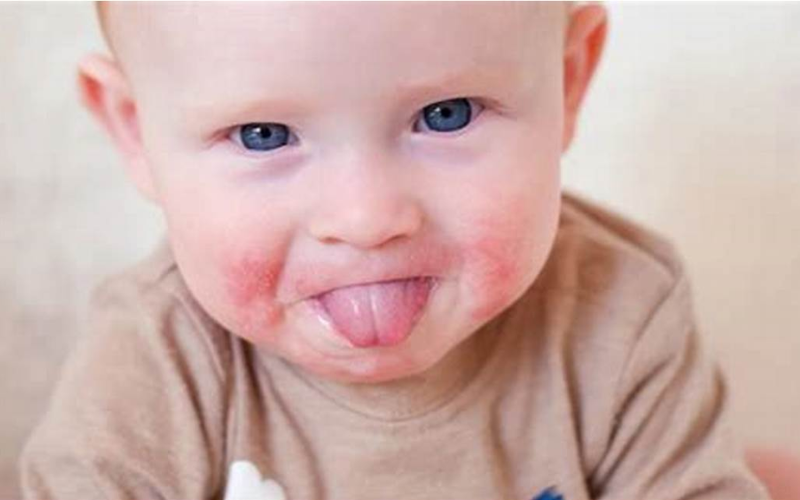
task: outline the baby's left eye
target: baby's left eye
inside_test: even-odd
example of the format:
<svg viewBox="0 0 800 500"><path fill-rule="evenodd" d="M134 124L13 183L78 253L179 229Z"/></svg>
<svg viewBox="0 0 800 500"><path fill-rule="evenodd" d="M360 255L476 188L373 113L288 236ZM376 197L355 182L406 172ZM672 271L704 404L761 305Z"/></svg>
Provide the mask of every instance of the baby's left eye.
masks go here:
<svg viewBox="0 0 800 500"><path fill-rule="evenodd" d="M275 149L287 144L290 135L288 127L279 123L250 123L236 127L231 134L231 139L238 143L246 149L253 151L267 151Z"/></svg>
<svg viewBox="0 0 800 500"><path fill-rule="evenodd" d="M476 102L465 98L457 98L434 103L423 108L422 113L422 118L427 128L441 132L450 132L461 129L467 126L472 118L472 107L471 102ZM480 107L482 108L481 104L475 103Z"/></svg>

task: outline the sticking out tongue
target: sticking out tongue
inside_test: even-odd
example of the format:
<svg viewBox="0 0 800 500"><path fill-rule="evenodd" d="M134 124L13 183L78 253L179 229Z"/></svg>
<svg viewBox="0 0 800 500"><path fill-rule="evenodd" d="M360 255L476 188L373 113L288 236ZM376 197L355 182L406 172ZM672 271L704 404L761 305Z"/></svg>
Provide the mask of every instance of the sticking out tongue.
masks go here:
<svg viewBox="0 0 800 500"><path fill-rule="evenodd" d="M319 303L337 331L355 346L362 347L395 345L403 341L409 336L427 301L433 280L426 278L415 278L339 288L319 296Z"/></svg>

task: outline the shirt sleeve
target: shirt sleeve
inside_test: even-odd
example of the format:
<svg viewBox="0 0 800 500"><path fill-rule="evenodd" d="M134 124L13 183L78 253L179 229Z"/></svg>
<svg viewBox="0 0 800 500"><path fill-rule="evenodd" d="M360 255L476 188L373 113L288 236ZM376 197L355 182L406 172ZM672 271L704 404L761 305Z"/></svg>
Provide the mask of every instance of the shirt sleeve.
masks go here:
<svg viewBox="0 0 800 500"><path fill-rule="evenodd" d="M211 499L220 487L223 467L224 387L219 359L214 356L197 324L175 297L154 285L147 290L130 286L104 289L94 294L87 329L66 363L47 411L26 444L20 459L21 482L24 498L31 500Z"/></svg>
<svg viewBox="0 0 800 500"><path fill-rule="evenodd" d="M618 385L615 424L606 453L591 477L592 489L600 500L629 500L636 499L659 500L745 500L768 499L768 492L746 465L742 449L732 430L728 387L719 366L708 355L695 326L690 287L685 272L681 272L674 286L654 311L634 345L622 370Z"/></svg>

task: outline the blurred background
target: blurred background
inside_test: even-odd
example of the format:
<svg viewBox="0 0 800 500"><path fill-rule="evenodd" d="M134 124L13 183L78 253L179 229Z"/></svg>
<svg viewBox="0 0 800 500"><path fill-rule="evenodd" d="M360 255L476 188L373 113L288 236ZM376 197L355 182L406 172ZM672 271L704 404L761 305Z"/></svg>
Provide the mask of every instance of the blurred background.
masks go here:
<svg viewBox="0 0 800 500"><path fill-rule="evenodd" d="M800 454L800 4L738 3L611 4L607 48L585 105L573 148L563 158L564 187L660 231L675 242L689 268L700 330L728 376L737 428L747 445L774 446ZM15 498L15 460L24 440L45 407L62 362L78 333L90 290L100 279L142 258L158 240L164 228L157 210L139 197L124 176L120 160L103 133L79 105L75 85L75 63L86 51L104 50L91 3L0 4L0 402L0 498Z"/></svg>

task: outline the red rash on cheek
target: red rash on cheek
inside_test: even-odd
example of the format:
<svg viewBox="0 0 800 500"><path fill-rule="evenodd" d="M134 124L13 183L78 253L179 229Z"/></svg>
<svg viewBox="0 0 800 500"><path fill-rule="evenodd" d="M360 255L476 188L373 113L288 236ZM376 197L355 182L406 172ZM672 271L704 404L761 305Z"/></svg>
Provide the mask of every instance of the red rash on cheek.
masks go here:
<svg viewBox="0 0 800 500"><path fill-rule="evenodd" d="M471 283L480 298L476 308L473 312L473 319L478 320L488 319L496 314L507 305L510 295L514 290L518 280L517 245L508 239L499 238L494 235L485 235L476 241L471 251L472 269L472 278Z"/></svg>
<svg viewBox="0 0 800 500"><path fill-rule="evenodd" d="M529 264L525 262L526 258L534 258L531 238L536 236L537 222L530 217L530 198L522 197L515 200L510 198L503 204L496 204L475 220L472 227L473 233L467 251L469 282L476 299L472 314L473 320L485 320L491 318L510 305L526 279Z"/></svg>
<svg viewBox="0 0 800 500"><path fill-rule="evenodd" d="M267 261L245 257L237 260L232 264L228 265L225 271L226 290L236 308L239 323L249 330L267 327L276 323L280 317L280 309L276 303L275 294L278 272L278 264Z"/></svg>

